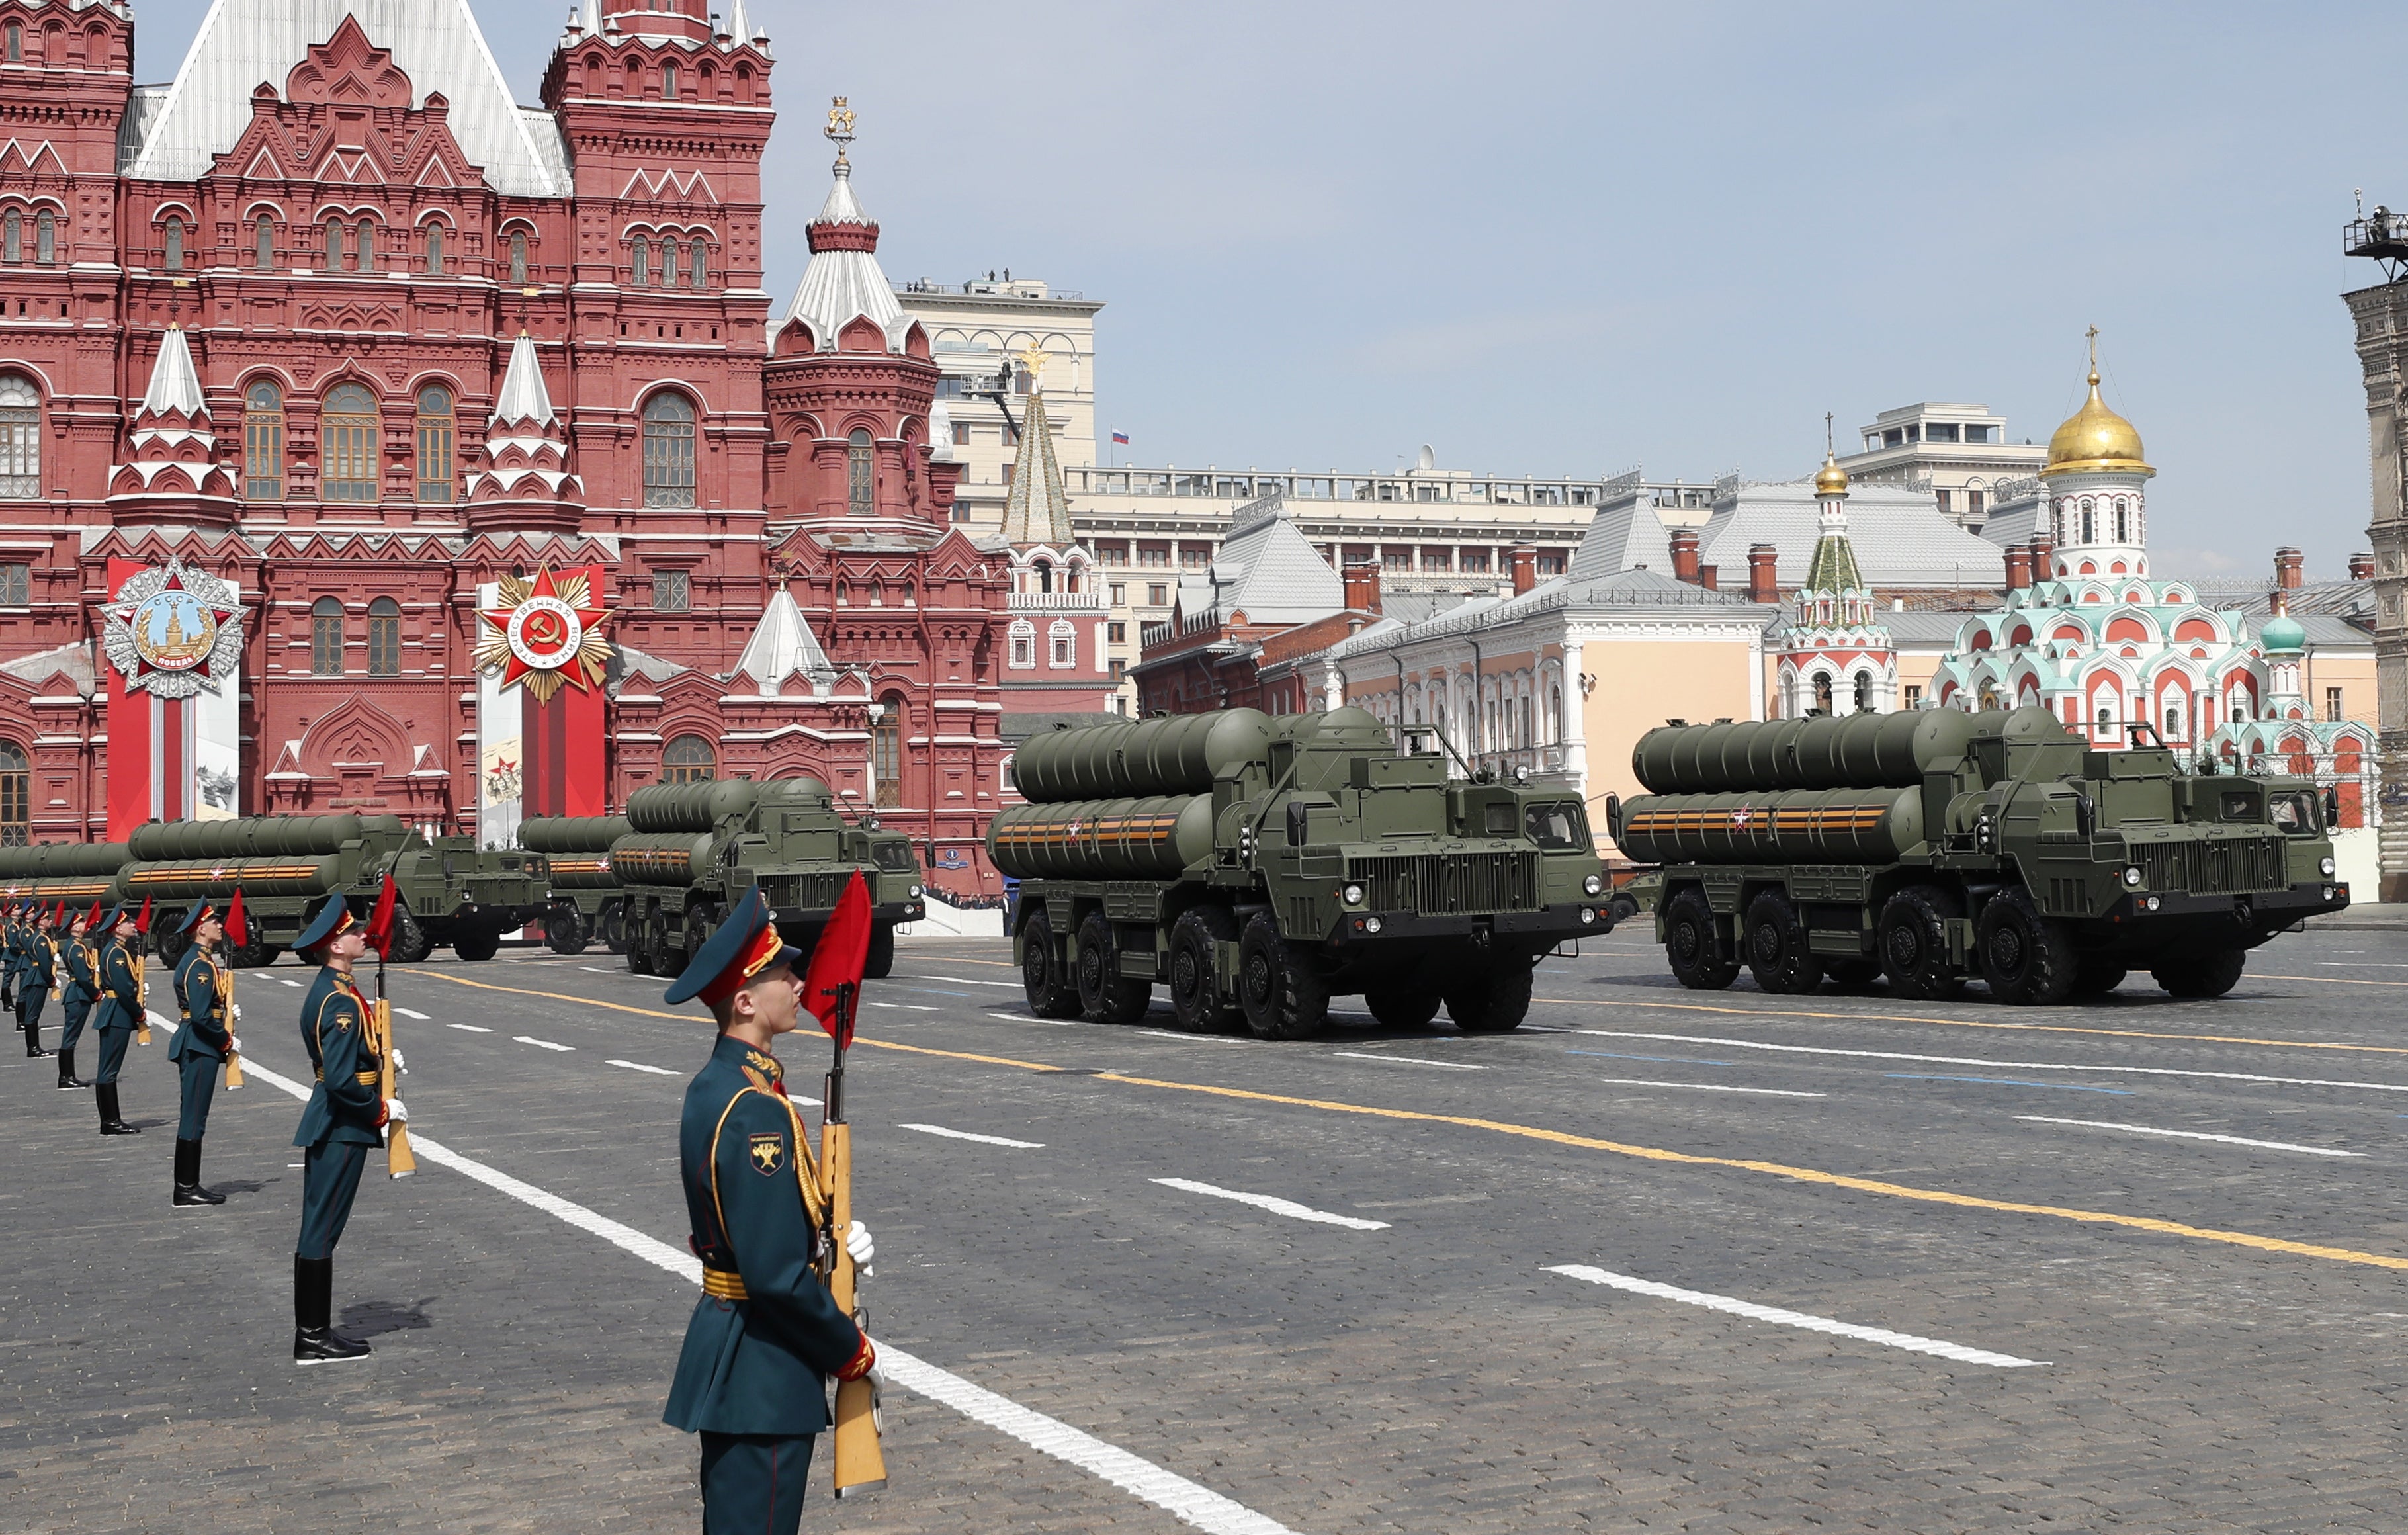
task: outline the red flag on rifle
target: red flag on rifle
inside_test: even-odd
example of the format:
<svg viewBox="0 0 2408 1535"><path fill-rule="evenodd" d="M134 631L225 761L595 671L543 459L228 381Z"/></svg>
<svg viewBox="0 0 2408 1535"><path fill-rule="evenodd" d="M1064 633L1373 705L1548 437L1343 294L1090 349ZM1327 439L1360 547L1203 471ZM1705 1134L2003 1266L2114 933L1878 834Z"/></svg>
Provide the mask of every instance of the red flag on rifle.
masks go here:
<svg viewBox="0 0 2408 1535"><path fill-rule="evenodd" d="M850 984L856 998L863 976L873 923L872 908L867 886L859 871L854 870L815 947L804 983L804 1006L819 1019L823 1027L842 1048L850 1045L857 1005L843 1009L839 988ZM843 1032L838 1036L840 1008Z"/></svg>
<svg viewBox="0 0 2408 1535"><path fill-rule="evenodd" d="M96 898L85 917L88 931L97 927L102 916L102 910L99 902Z"/></svg>
<svg viewBox="0 0 2408 1535"><path fill-rule="evenodd" d="M151 909L151 899L147 894L143 905L136 916L136 923L137 933L147 935L150 922Z"/></svg>
<svg viewBox="0 0 2408 1535"><path fill-rule="evenodd" d="M233 897L223 923L227 942L236 947L242 947L248 944L247 922L242 890L238 886Z"/></svg>
<svg viewBox="0 0 2408 1535"><path fill-rule="evenodd" d="M366 945L376 951L380 959L387 957L392 939L397 887L392 875L388 873L385 877L365 933Z"/></svg>

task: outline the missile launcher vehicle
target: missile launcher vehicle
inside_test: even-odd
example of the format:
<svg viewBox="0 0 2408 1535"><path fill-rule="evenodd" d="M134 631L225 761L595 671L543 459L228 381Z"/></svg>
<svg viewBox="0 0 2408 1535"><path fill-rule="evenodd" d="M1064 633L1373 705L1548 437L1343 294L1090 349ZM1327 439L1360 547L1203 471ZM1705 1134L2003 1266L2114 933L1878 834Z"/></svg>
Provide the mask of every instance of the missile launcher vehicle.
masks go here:
<svg viewBox="0 0 2408 1535"><path fill-rule="evenodd" d="M548 866L552 899L543 915L548 946L564 956L580 954L597 939L615 954L625 954L622 888L610 862L610 847L633 830L627 817L623 816L531 817L521 822L518 839L522 849L543 855Z"/></svg>
<svg viewBox="0 0 2408 1535"><path fill-rule="evenodd" d="M1196 1033L1247 1030L1263 1039L1309 1039L1324 1030L1332 996L1360 994L1383 1026L1426 1026L1442 1001L1457 1026L1471 1033L1511 1030L1524 1021L1536 962L1563 942L1610 931L1603 874L1578 796L1561 789L1450 779L1442 754L1400 749L1389 727L1357 708L1277 718L1244 709L1043 733L1023 743L1012 761L1016 786L1031 803L1004 810L992 822L986 845L998 870L1021 882L1010 931L1030 1006L1041 1015L1128 1024L1146 1014L1155 983L1168 985L1177 1027Z"/></svg>
<svg viewBox="0 0 2408 1535"><path fill-rule="evenodd" d="M1955 710L1658 727L1640 739L1632 768L1650 795L1607 801L1609 831L1627 858L1660 865L1656 929L1675 977L1693 989L1727 987L1744 966L1766 992L1811 993L1827 978L1849 988L1886 976L1894 995L1925 1001L1956 996L1968 978L1984 980L1996 999L2037 1006L2111 990L2137 968L2179 997L2219 997L2243 974L2247 952L2310 916L2348 906L2314 782L2297 777L2186 773L2161 744L2098 751L2039 707L1972 713Z"/></svg>
<svg viewBox="0 0 2408 1535"><path fill-rule="evenodd" d="M54 906L64 900L71 911L87 910L96 901L104 910L122 897L121 873L133 857L127 843L58 843L0 848L0 902L37 901Z"/></svg>

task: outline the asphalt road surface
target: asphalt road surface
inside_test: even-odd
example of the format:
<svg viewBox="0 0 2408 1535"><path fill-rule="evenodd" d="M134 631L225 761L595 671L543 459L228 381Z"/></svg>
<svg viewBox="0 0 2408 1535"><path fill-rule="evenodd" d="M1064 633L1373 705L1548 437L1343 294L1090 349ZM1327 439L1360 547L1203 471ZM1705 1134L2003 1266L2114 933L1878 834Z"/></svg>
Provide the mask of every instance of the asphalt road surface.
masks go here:
<svg viewBox="0 0 2408 1535"><path fill-rule="evenodd" d="M890 1487L838 1505L815 1487L806 1529L1168 1531L1964 1530L2397 1530L2408 1320L2408 937L2357 931L2283 937L2221 1002L2173 1002L2139 975L2100 1005L2035 1011L1859 997L1683 992L1641 931L1543 964L1529 1025L1504 1038L1384 1031L1354 1011L1319 1042L1189 1038L1168 1030L1167 999L1134 1028L1034 1020L999 942L910 942L868 997L850 1088L863 1215L879 1241L869 1321L896 1364L884 1404ZM50 1061L0 1060L0 1528L74 1531L679 1530L695 1527L695 1443L657 1421L694 1291L674 1166L677 1105L710 1031L608 956L515 952L391 972L422 1175L389 1183L376 1156L335 1270L337 1317L377 1347L369 1366L296 1369L288 1358L298 1104L272 1080L307 1081L293 1016L308 972L289 963L239 977L253 1084L219 1099L204 1176L231 1198L216 1212L169 1208L174 1087L164 1035L131 1057L122 1095L143 1137L98 1138L89 1095L53 1092ZM825 1040L797 1034L781 1052L796 1093L815 1095Z"/></svg>

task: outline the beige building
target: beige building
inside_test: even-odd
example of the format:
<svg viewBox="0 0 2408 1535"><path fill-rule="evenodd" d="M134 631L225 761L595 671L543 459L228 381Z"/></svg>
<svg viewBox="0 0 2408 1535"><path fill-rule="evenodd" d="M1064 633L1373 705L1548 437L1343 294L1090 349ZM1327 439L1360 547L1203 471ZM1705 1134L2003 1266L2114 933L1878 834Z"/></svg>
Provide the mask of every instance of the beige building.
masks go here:
<svg viewBox="0 0 2408 1535"><path fill-rule="evenodd" d="M2000 481L2035 476L2048 459L2045 446L2009 440L2006 420L1981 404L1923 402L1885 410L1860 430L1864 451L1837 460L1855 484L1904 484L1928 488L1942 514L1972 532L1982 531Z"/></svg>
<svg viewBox="0 0 2408 1535"><path fill-rule="evenodd" d="M2403 395L2408 395L2408 220L2379 207L2371 218L2363 218L2344 228L2344 253L2378 261L2386 281L2343 295L2354 320L2366 403L2371 465L2372 612L2379 681L2380 795L2387 811L2408 811L2408 477L2403 477ZM2385 901L2408 900L2408 812L2385 816L2381 895Z"/></svg>

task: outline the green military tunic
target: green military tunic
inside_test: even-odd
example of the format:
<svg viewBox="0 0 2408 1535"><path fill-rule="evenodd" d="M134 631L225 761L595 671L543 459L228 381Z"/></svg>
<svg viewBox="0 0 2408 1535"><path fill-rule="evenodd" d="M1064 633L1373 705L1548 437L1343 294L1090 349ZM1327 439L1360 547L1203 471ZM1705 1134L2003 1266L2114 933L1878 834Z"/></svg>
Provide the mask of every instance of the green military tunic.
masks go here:
<svg viewBox="0 0 2408 1535"><path fill-rule="evenodd" d="M178 963L174 979L175 992L182 1011L182 1023L168 1051L169 1059L178 1064L180 1081L179 1140L203 1140L219 1071L230 1046L231 1033L226 1002L221 991L219 967L195 944L189 945Z"/></svg>
<svg viewBox="0 0 2408 1535"><path fill-rule="evenodd" d="M91 1009L98 997L97 955L90 940L68 936L59 952L66 975L66 984L62 996L64 1028L60 1048L62 1054L72 1051L78 1044L85 1027Z"/></svg>
<svg viewBox="0 0 2408 1535"><path fill-rule="evenodd" d="M349 975L322 966L304 997L300 1019L302 1040L318 1076L292 1144L305 1149L304 1211L296 1257L329 1259L348 1222L368 1149L382 1142L382 1061L369 1038L369 1006Z"/></svg>
<svg viewBox="0 0 2408 1535"><path fill-rule="evenodd" d="M111 939L101 947L97 962L98 999L90 1023L102 1040L95 1083L101 1086L115 1086L132 1034L144 1018L140 961L125 944Z"/></svg>

